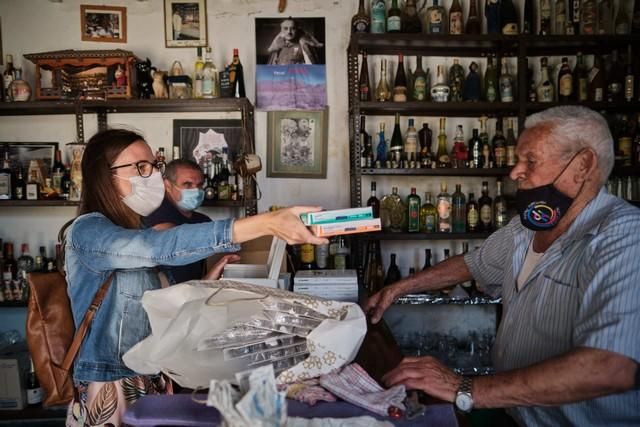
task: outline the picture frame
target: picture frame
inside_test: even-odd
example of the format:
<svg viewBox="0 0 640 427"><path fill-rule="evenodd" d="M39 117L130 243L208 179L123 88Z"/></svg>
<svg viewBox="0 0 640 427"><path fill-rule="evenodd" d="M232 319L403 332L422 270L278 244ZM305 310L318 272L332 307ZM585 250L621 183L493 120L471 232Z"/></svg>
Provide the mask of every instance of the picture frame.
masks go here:
<svg viewBox="0 0 640 427"><path fill-rule="evenodd" d="M9 151L9 158L14 169L20 167L25 175L28 171L31 160L41 160L47 170L51 170L55 159L55 153L59 146L58 142L26 142L22 143L14 142L0 142L1 147L0 152ZM24 179L27 180L26 175Z"/></svg>
<svg viewBox="0 0 640 427"><path fill-rule="evenodd" d="M127 43L127 24L126 7L114 6L80 5L81 17L81 41Z"/></svg>
<svg viewBox="0 0 640 427"><path fill-rule="evenodd" d="M165 47L169 48L192 47L203 47L208 45L206 4L206 0L164 0Z"/></svg>
<svg viewBox="0 0 640 427"><path fill-rule="evenodd" d="M232 162L243 149L244 139L246 134L241 119L195 119L191 120L173 120L173 147L179 147L180 158L190 160L200 164L206 163L207 155L211 155L211 150L221 155L223 146L228 148L228 159Z"/></svg>
<svg viewBox="0 0 640 427"><path fill-rule="evenodd" d="M327 121L328 113L327 108L319 110L268 111L267 171L267 177L325 179L327 170L328 134L328 125Z"/></svg>

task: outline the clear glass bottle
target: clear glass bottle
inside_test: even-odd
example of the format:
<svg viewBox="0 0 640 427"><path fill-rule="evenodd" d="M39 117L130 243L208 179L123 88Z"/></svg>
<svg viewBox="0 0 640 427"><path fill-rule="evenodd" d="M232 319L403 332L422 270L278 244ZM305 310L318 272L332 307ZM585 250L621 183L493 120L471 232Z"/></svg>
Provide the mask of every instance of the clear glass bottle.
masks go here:
<svg viewBox="0 0 640 427"><path fill-rule="evenodd" d="M541 67L540 72L541 78L536 90L537 98L538 102L554 102L554 86L549 77L549 73L547 61L547 57L542 57L540 60Z"/></svg>
<svg viewBox="0 0 640 427"><path fill-rule="evenodd" d="M431 233L436 232L437 226L438 217L437 210L433 203L433 200L431 192L425 192L425 201L420 210L420 231L424 233Z"/></svg>
<svg viewBox="0 0 640 427"><path fill-rule="evenodd" d="M376 34L381 34L386 32L386 7L385 0L373 0L371 7L371 33Z"/></svg>
<svg viewBox="0 0 640 427"><path fill-rule="evenodd" d="M387 59L381 59L380 68L381 69L379 82L376 88L375 96L375 100L379 102L385 102L391 100L391 90L390 90L387 78Z"/></svg>
<svg viewBox="0 0 640 427"><path fill-rule="evenodd" d="M551 5L550 0L540 0L539 7L540 5L540 28L539 35L547 35L551 34Z"/></svg>
<svg viewBox="0 0 640 427"><path fill-rule="evenodd" d="M203 98L203 83L204 77L203 72L205 63L202 56L202 47L197 47L197 55L196 60L194 66L194 75L193 94L194 98L198 99Z"/></svg>
<svg viewBox="0 0 640 427"><path fill-rule="evenodd" d="M459 0L453 0L450 7L449 12L449 34L456 35L463 34L464 30L463 14L463 10Z"/></svg>
<svg viewBox="0 0 640 427"><path fill-rule="evenodd" d="M420 219L421 201L420 197L416 193L416 188L412 186L410 195L407 198L407 231L411 233L420 231Z"/></svg>
<svg viewBox="0 0 640 427"><path fill-rule="evenodd" d="M442 117L441 116L439 124L438 147L436 155L437 163L437 168L451 168L451 160L448 153L447 146L446 123L446 118Z"/></svg>
<svg viewBox="0 0 640 427"><path fill-rule="evenodd" d="M502 194L502 182L499 178L496 183L496 195L494 201L494 205L493 209L494 219L493 224L494 222L495 229L499 229L503 227L507 224L508 220L507 213L507 204L506 200Z"/></svg>
<svg viewBox="0 0 640 427"><path fill-rule="evenodd" d="M404 147L404 151L408 157L413 156L415 158L418 152L418 133L414 125L414 119L409 117L408 122L408 127L405 133Z"/></svg>
<svg viewBox="0 0 640 427"><path fill-rule="evenodd" d="M444 69L444 66L438 64L437 68L436 81L434 85L430 90L431 94L431 98L433 102L448 102L450 95L450 87L445 83L446 81Z"/></svg>
<svg viewBox="0 0 640 427"><path fill-rule="evenodd" d="M554 27L553 34L560 35L566 34L568 20L567 17L567 7L566 0L555 0L555 12ZM574 0L567 0L572 1Z"/></svg>
<svg viewBox="0 0 640 427"><path fill-rule="evenodd" d="M392 187L392 194L383 196L380 202L380 216L383 229L387 231L396 232L400 232L404 231L406 226L407 212L406 206L398 194L398 187Z"/></svg>
<svg viewBox="0 0 640 427"><path fill-rule="evenodd" d="M466 199L464 194L461 190L461 184L456 184L455 191L452 196L452 233L464 233L466 230Z"/></svg>
<svg viewBox="0 0 640 427"><path fill-rule="evenodd" d="M438 215L438 220L437 231L443 233L450 233L452 230L452 220L451 216L452 206L452 200L451 196L447 191L447 185L445 181L442 181L440 185L441 191L437 197L437 203L436 207Z"/></svg>
<svg viewBox="0 0 640 427"><path fill-rule="evenodd" d="M211 58L211 47L206 47L205 54L205 62L203 67L203 71L202 94L203 98L215 98L219 97L219 91L218 72Z"/></svg>
<svg viewBox="0 0 640 427"><path fill-rule="evenodd" d="M515 93L514 86L515 82L514 77L509 71L507 59L503 57L501 64L501 71L499 79L499 86L500 96L501 102L513 102Z"/></svg>

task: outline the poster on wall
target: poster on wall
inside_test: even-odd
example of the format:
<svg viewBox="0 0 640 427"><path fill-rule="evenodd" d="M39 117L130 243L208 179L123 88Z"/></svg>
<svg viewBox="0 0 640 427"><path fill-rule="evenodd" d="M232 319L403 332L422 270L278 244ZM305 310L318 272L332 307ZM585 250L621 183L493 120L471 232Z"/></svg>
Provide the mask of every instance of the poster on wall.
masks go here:
<svg viewBox="0 0 640 427"><path fill-rule="evenodd" d="M279 18L256 18L256 50L257 54L256 87L256 105L258 109L266 111L297 110L316 110L324 108L327 104L325 48L325 18L287 18L283 19Z"/></svg>

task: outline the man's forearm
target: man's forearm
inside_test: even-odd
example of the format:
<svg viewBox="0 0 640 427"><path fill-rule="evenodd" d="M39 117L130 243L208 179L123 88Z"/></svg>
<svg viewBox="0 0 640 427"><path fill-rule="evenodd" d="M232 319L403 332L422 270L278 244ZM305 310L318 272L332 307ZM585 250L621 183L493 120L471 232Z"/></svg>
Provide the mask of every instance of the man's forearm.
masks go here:
<svg viewBox="0 0 640 427"><path fill-rule="evenodd" d="M558 357L524 368L483 377L476 377L473 384L474 406L478 408L487 408L525 406L553 406L591 399L608 394L619 393L634 387L637 365L633 360L619 354L592 348L579 348Z"/></svg>
<svg viewBox="0 0 640 427"><path fill-rule="evenodd" d="M473 278L464 261L463 255L457 255L446 260L424 271L419 272L412 276L397 283L403 294L437 290L447 288L459 283L467 281Z"/></svg>

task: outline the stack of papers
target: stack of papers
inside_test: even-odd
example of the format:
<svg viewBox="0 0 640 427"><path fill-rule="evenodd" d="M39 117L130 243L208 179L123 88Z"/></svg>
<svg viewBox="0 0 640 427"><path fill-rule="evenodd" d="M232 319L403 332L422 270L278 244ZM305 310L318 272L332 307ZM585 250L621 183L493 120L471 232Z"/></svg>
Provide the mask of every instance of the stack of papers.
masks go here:
<svg viewBox="0 0 640 427"><path fill-rule="evenodd" d="M305 270L296 272L294 283L294 292L332 300L348 302L358 302L358 282L356 270Z"/></svg>

